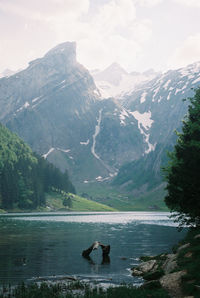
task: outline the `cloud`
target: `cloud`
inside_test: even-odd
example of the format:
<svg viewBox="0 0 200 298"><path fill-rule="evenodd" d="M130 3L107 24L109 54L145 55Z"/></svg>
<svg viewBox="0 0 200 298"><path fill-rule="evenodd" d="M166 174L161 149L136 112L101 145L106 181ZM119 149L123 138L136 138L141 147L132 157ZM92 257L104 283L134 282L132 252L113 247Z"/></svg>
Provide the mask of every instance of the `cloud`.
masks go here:
<svg viewBox="0 0 200 298"><path fill-rule="evenodd" d="M61 42L67 40L76 40L78 49L77 52L78 56L78 60L88 68L103 68L107 66L112 62L117 61L125 67L128 67L134 64L138 56L142 51L142 46L152 36L151 23L147 20L137 20L136 15L136 9L132 0L112 0L103 5L91 16L85 16L84 20L80 19L71 19L63 17L49 19L49 23L58 36L58 41Z"/></svg>
<svg viewBox="0 0 200 298"><path fill-rule="evenodd" d="M179 3L183 5L185 5L189 7L199 7L200 9L200 1L198 0L174 0L174 1Z"/></svg>
<svg viewBox="0 0 200 298"><path fill-rule="evenodd" d="M86 66L91 69L96 67L97 68L102 69L104 68L113 62L117 62L127 69L136 61L138 53L141 53L141 48L136 42L128 40L121 36L117 35L111 35L113 36L108 36L106 42L102 42L102 40L97 38L93 41L95 42L91 48L91 41L87 39L83 40L78 43L78 54L79 52L78 58L81 62L84 61Z"/></svg>
<svg viewBox="0 0 200 298"><path fill-rule="evenodd" d="M187 66L187 65L195 62L200 61L200 34L197 34L195 35L190 36L183 42L184 43L177 48L176 48L169 60L168 65L171 68L177 68Z"/></svg>
<svg viewBox="0 0 200 298"><path fill-rule="evenodd" d="M114 26L118 25L122 26L126 26L126 25L134 20L136 16L136 10L132 0L113 0L102 6L97 17L97 22L102 23L112 24Z"/></svg>
<svg viewBox="0 0 200 298"><path fill-rule="evenodd" d="M112 62L118 61L123 66L130 69L136 62L138 55L141 55L143 49L143 45L152 36L151 23L147 20L137 20L136 15L136 9L132 0L113 0L102 6L89 22L90 29L87 37L79 41L78 46L79 60L88 67L91 68L97 67L102 69L107 66Z"/></svg>
<svg viewBox="0 0 200 298"><path fill-rule="evenodd" d="M43 1L37 0L33 1L21 0L7 0L3 2L5 3L0 2L0 9L1 11L17 15L24 18L35 20L39 20L43 21L49 18L65 14L66 15L70 15L78 18L82 13L87 13L89 6L89 0L80 0L82 1L76 0L41 0Z"/></svg>
<svg viewBox="0 0 200 298"><path fill-rule="evenodd" d="M107 66L112 62L117 61L127 68L134 68L135 62L143 55L145 43L152 37L152 25L150 21L146 19L137 19L135 0L108 0L99 5L93 3L93 7L92 14L90 9L92 0L36 0L32 1L22 0L6 0L3 5L0 0L0 10L11 19L12 18L18 19L24 26L17 31L16 40L16 53L20 52L23 43L23 60L34 59L52 47L59 43L66 41L77 41L77 48L78 60L84 65L89 68L103 68ZM12 46L10 41L6 52L12 52ZM28 51L28 46L31 48L32 52ZM154 3L159 0L151 0ZM30 44L30 37L32 39Z"/></svg>
<svg viewBox="0 0 200 298"><path fill-rule="evenodd" d="M162 0L135 0L135 3L141 6L144 6L151 7L159 4L164 1Z"/></svg>

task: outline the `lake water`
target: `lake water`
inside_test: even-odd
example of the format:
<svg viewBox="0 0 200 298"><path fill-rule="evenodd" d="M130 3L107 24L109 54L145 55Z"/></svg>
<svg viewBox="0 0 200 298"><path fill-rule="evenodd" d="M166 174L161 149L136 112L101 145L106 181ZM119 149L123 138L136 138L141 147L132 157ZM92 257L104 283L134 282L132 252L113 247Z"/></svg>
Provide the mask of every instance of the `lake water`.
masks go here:
<svg viewBox="0 0 200 298"><path fill-rule="evenodd" d="M170 252L172 246L178 242L183 237L185 232L178 232L173 221L169 219L169 213L145 212L122 212L110 213L91 212L87 213L50 213L14 214L0 215L0 284L16 284L23 280L26 281L35 280L39 277L50 278L61 278L64 276L74 276L82 280L94 281L101 284L110 283L118 284L123 282L135 284L141 283L141 278L131 276L130 268L139 263L139 257L142 255L155 255L164 252ZM87 249L95 240L111 245L110 258L104 262L102 258L101 248L92 252L89 259L82 258L82 250Z"/></svg>

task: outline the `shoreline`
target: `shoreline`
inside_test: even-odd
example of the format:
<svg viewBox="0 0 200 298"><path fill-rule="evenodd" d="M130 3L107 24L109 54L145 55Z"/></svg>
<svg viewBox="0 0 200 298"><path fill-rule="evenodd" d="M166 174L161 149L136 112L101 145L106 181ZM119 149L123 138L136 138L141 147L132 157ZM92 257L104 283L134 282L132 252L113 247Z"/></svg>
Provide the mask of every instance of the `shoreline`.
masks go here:
<svg viewBox="0 0 200 298"><path fill-rule="evenodd" d="M186 237L181 241L173 248L173 252L170 254L163 253L159 255L155 256L145 256L140 258L142 263L132 268L132 276L141 276L144 280L143 288L163 288L169 293L170 297L181 298L188 297L192 298L196 297L200 297L200 277L198 273L199 269L200 261L200 228L191 228L186 235Z"/></svg>

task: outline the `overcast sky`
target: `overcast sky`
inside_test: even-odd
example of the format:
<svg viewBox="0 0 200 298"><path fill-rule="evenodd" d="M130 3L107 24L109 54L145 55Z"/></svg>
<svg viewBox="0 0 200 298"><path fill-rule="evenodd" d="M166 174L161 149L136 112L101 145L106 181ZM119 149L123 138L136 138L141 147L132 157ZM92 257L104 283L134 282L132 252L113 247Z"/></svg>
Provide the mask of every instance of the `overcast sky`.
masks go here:
<svg viewBox="0 0 200 298"><path fill-rule="evenodd" d="M166 70L172 68L178 68L200 60L200 0L0 0L0 73L7 68L14 70L26 67L30 61L42 56L51 48L62 42L77 41L77 58L79 62L89 69L103 69L112 63L117 62L128 71L144 71L150 68L157 70Z"/></svg>

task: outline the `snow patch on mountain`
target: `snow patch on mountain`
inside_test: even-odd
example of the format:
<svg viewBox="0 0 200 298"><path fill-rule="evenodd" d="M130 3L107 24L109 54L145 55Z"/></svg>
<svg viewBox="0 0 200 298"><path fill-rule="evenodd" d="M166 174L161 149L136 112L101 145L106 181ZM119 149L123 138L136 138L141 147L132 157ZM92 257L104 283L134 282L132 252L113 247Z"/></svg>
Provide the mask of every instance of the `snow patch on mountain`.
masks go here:
<svg viewBox="0 0 200 298"><path fill-rule="evenodd" d="M175 92L175 95L183 90L178 88L177 88Z"/></svg>
<svg viewBox="0 0 200 298"><path fill-rule="evenodd" d="M44 156L45 160L53 151L57 150L65 153L68 153L72 150L68 149L65 149L67 150L63 149L57 147L57 148L52 147L52 149L51 147L47 153L42 155L43 158Z"/></svg>
<svg viewBox="0 0 200 298"><path fill-rule="evenodd" d="M124 121L126 117L130 117L129 116L128 112L124 109L121 111L120 117L119 115L120 120L120 124L123 125L125 125L125 122Z"/></svg>
<svg viewBox="0 0 200 298"><path fill-rule="evenodd" d="M138 111L130 112L129 110L129 113L133 115L133 116L138 122L138 128L140 131L140 132L144 137L145 141L148 146L148 147L145 151L146 155L147 154L150 152L155 150L156 144L152 144L149 142L150 134L147 133L147 132L151 127L154 120L151 119L151 111L143 113L141 113Z"/></svg>
<svg viewBox="0 0 200 298"><path fill-rule="evenodd" d="M146 101L146 95L149 94L145 91L144 91L141 96L140 101L140 103L142 103Z"/></svg>
<svg viewBox="0 0 200 298"><path fill-rule="evenodd" d="M57 146L56 150L66 153L68 153L72 150L69 149L65 149L67 150L59 148Z"/></svg>
<svg viewBox="0 0 200 298"><path fill-rule="evenodd" d="M101 97L101 94L99 90L97 89L99 88L95 89L94 88L93 93L99 97Z"/></svg>
<svg viewBox="0 0 200 298"><path fill-rule="evenodd" d="M168 94L167 99L168 100L170 100L171 94L171 90Z"/></svg>
<svg viewBox="0 0 200 298"><path fill-rule="evenodd" d="M171 79L167 80L167 81L163 86L164 89L167 90L168 86L171 82Z"/></svg>
<svg viewBox="0 0 200 298"><path fill-rule="evenodd" d="M154 120L151 119L151 111L146 112L144 113L140 113L139 111L136 111L132 112L128 112L134 116L134 117L138 122L139 126L141 126L141 125L147 130L149 129L154 121Z"/></svg>
<svg viewBox="0 0 200 298"><path fill-rule="evenodd" d="M154 96L153 94L152 102L156 101L155 100L155 96L156 97L160 89L160 86L158 86L154 91Z"/></svg>
<svg viewBox="0 0 200 298"><path fill-rule="evenodd" d="M199 77L193 81L192 84L194 84L200 82L200 77Z"/></svg>
<svg viewBox="0 0 200 298"><path fill-rule="evenodd" d="M33 99L32 98L32 103L33 103L39 100L42 96L38 96L40 97L37 97Z"/></svg>
<svg viewBox="0 0 200 298"><path fill-rule="evenodd" d="M145 140L146 144L147 142L148 147L145 151L146 154L150 153L150 152L155 150L156 146L157 143L153 144L150 143L149 140L150 135L149 134L145 134L144 132Z"/></svg>
<svg viewBox="0 0 200 298"><path fill-rule="evenodd" d="M42 155L42 156L45 160L48 156L50 154L56 149L52 147L52 149L51 147L47 153Z"/></svg>
<svg viewBox="0 0 200 298"><path fill-rule="evenodd" d="M82 142L84 141L80 142L81 145L88 145L90 141L89 142L89 138L86 142Z"/></svg>
<svg viewBox="0 0 200 298"><path fill-rule="evenodd" d="M100 131L100 127L102 116L102 108L99 112L99 116L97 120L97 125L95 127L95 132L93 136L92 135L93 141L93 143L91 148L91 152L95 158L99 159L100 161L100 157L96 154L95 150L96 142L96 138L98 135Z"/></svg>
<svg viewBox="0 0 200 298"><path fill-rule="evenodd" d="M19 112L24 109L29 107L31 105L27 102L24 102L26 103L15 112Z"/></svg>

